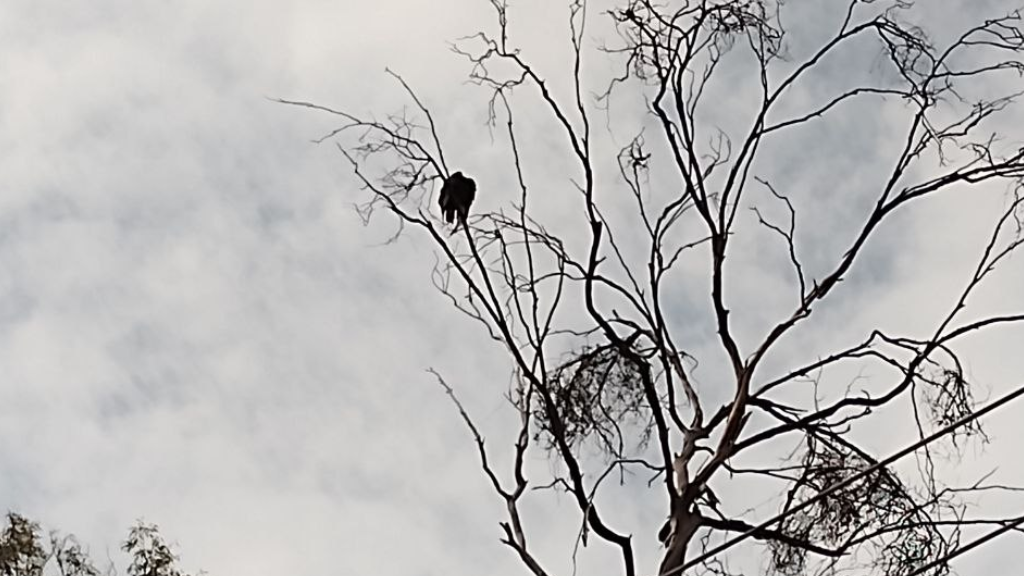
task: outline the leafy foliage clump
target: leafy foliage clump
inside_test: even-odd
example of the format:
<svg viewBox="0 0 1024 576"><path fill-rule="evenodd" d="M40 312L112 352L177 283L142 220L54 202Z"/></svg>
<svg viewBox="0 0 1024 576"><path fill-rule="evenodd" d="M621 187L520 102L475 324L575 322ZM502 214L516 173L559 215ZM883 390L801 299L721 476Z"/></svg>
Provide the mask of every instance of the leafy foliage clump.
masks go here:
<svg viewBox="0 0 1024 576"><path fill-rule="evenodd" d="M122 545L122 550L132 555L132 561L127 570L128 576L189 576L175 566L179 558L164 541L160 535L157 526L150 524L146 524L141 521L131 528L128 538Z"/></svg>
<svg viewBox="0 0 1024 576"><path fill-rule="evenodd" d="M41 575L48 555L44 548L37 524L16 513L8 513L7 518L8 523L0 535L0 573L4 576L32 576Z"/></svg>
<svg viewBox="0 0 1024 576"><path fill-rule="evenodd" d="M48 540L44 538L40 525L15 512L9 512L6 517L7 523L0 535L0 576L100 576L101 572L96 567L75 537L51 531ZM189 576L177 567L178 557L164 541L156 526L139 521L131 529L121 548L133 558L126 571L127 576ZM114 566L110 566L105 573L115 574Z"/></svg>
<svg viewBox="0 0 1024 576"><path fill-rule="evenodd" d="M546 445L549 450L555 448L553 424L557 422L568 445L577 448L589 441L595 441L602 452L622 458L628 449L643 449L650 437L653 424L646 402L641 371L647 367L634 355L628 357L615 345L605 345L592 348L585 348L549 373L546 382L547 394L535 395L534 414L539 429L535 436L536 441L547 437ZM626 437L634 438L634 445L627 447ZM638 437L624 432L640 430Z"/></svg>
<svg viewBox="0 0 1024 576"><path fill-rule="evenodd" d="M892 575L910 574L930 560L948 553L956 544L956 540L940 533L932 518L949 504L939 496L923 499L902 482L891 469L883 467L854 480L849 480L876 464L869 457L840 443L828 443L810 440L802 462L804 469L788 494L785 507L817 497L811 506L786 518L782 524L782 531L798 541L813 543L842 552L849 551L866 542L876 550L868 567L881 573ZM795 576L804 573L808 549L791 546L779 540L771 543L773 569L776 573ZM930 574L938 576L949 570L947 566L939 565ZM836 491L832 487L845 484Z"/></svg>

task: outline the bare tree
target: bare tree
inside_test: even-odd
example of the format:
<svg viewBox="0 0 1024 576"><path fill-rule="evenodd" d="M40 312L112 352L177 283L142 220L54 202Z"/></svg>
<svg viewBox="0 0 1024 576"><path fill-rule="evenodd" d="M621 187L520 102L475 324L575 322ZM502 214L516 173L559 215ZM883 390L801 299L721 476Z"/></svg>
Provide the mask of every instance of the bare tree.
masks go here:
<svg viewBox="0 0 1024 576"><path fill-rule="evenodd" d="M648 547L617 526L615 509L601 506L600 494L618 485L647 486L649 498L666 502L659 576L694 570L724 574L730 569L719 554L737 534L760 543L772 571L781 574L833 574L853 568L886 575L945 574L967 527L990 525L1004 531L1020 526L1021 518L973 518L966 504L972 494L1013 487L943 484L933 460L938 439L954 456L969 438L984 439L959 344L969 335L1024 321L1024 310L965 319L968 300L1024 242L1024 152L1001 120L1020 92L1024 38L1017 13L968 25L961 34L939 44L915 24L910 0L835 2L836 30L784 28L789 7L773 0L624 0L600 14L583 0L568 1L568 41L573 59L562 77L546 79L513 43L505 1L491 0L497 24L453 45L470 66L470 78L488 93L489 122L509 144L506 162L515 186L477 174L482 196L502 195L499 209L477 213L449 236L431 199L453 168L442 147L448 136L425 101L398 75L413 110L377 121L309 102L280 101L340 116L342 124L319 141L335 142L369 196L359 210L367 218L382 211L436 246L442 257L432 279L439 290L505 348L516 366L509 398L521 421L511 462L494 462L481 434L449 383L436 374L475 438L483 471L507 509L502 540L535 576L550 574L528 544L528 521L521 512L523 499L546 497L540 486L568 493L580 511L580 545L601 541L619 552L624 575L640 573L635 546ZM963 270L964 289L924 334L896 334L877 327L853 342L780 369L771 353L838 293L895 216L939 193L975 194L980 186L1007 199L972 270ZM857 201L813 204L770 165L772 146L798 146L809 158L815 142L799 140L805 127L841 130L866 103L893 114L884 174ZM773 239L787 268L775 271L791 302L757 338L739 336L725 289L743 275L725 263L742 256L742 238ZM518 106L528 101L545 109L547 132L557 135L573 165L564 167L576 220L554 222L536 207L561 186L531 182ZM851 434L889 407L900 407L916 430L917 475L898 468ZM849 244L832 258L812 257L797 225L832 209L853 219ZM670 308L682 295L680 278L699 268L707 288L685 297L712 323L714 351L701 358ZM732 511L717 496L749 477L777 495L777 517ZM601 124L618 100L642 107L643 125L617 155L600 152L611 138ZM840 58L872 65L848 75L817 103L787 98ZM722 82L739 74L747 81L742 110L723 127L712 118L722 105ZM593 96L583 58L607 59L622 71ZM586 27L599 18L615 31L604 44L591 48ZM694 382L696 367L719 363L714 393ZM543 471L527 470L527 451L545 450L558 465ZM790 55L792 38L817 44L797 60ZM872 386L854 386L849 375L872 369Z"/></svg>

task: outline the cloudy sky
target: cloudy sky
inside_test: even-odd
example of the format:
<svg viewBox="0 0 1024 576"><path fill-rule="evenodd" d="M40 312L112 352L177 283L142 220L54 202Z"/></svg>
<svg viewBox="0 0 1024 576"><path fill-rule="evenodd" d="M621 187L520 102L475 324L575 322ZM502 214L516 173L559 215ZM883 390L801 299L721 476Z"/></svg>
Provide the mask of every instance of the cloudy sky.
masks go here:
<svg viewBox="0 0 1024 576"><path fill-rule="evenodd" d="M408 103L385 67L400 72L438 113L449 154L481 182L481 206L492 210L513 200L503 143L485 127L487 92L464 82L468 69L447 42L494 25L488 1L222 0L3 0L0 4L0 509L19 510L46 525L79 535L97 558L118 557L117 546L137 517L156 523L180 548L186 568L216 575L441 574L522 574L511 553L498 543L501 508L478 469L470 440L426 369L437 368L458 388L498 451L513 421L502 396L509 381L507 360L470 320L452 310L429 283L435 250L416 234L385 246L394 224L383 217L364 227L351 205L365 198L335 148L310 142L336 126L329 116L273 103L270 98L295 98L380 117ZM824 323L801 332L787 349L834 340L875 324L920 335L953 300L1007 197L1004 186L940 197L897 219L867 254L836 307L822 311ZM857 117L783 141L763 169L806 191L821 213L806 220L808 259L833 257L850 243L841 189L866 182L896 144L887 111L864 108ZM566 9L552 0L521 0L513 6L512 36L544 74L561 79L566 70ZM734 303L743 338L759 333L785 297L770 289L781 284L755 236L737 257ZM997 396L1024 381L1024 330L1006 329L964 343L981 399ZM1024 404L996 413L989 422L993 443L952 473L965 481L997 467L1000 482L1024 484L1019 452ZM571 195L570 174L558 163L566 150L534 105L523 102L532 175ZM534 542L557 574L570 570L563 546L572 542L577 520L569 501L550 497L531 511L538 521ZM1022 309L1024 268L1012 260L972 304L971 314ZM1016 7L1010 0L963 0L917 16L942 35L970 19L998 15ZM619 524L635 532L644 569L654 569L660 499L615 510ZM957 564L963 574L987 574L1021 537L1013 534ZM798 21L835 27L839 3L790 0ZM835 62L793 103L812 102L843 81L848 62ZM680 280L679 302L707 304L699 265ZM643 108L628 96L615 105L625 121L643 121ZM744 82L725 73L724 92L740 107ZM633 135L611 129L601 133L611 151ZM591 48L601 41L603 15L594 8ZM594 53L595 86L613 70ZM710 331L687 331L692 349L701 350ZM879 455L895 447L889 434L874 435ZM599 549L586 557L593 567L606 557ZM710 387L716 370L711 364L701 378ZM1005 125L1024 119L1014 110Z"/></svg>

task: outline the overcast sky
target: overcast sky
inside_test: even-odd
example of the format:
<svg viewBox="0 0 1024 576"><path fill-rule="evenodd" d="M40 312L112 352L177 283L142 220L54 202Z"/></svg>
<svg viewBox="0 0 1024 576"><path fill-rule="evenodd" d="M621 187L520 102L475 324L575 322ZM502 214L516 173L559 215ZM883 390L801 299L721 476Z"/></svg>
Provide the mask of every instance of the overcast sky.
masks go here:
<svg viewBox="0 0 1024 576"><path fill-rule="evenodd" d="M473 323L453 310L429 283L434 251L417 235L383 246L394 226L383 218L364 228L351 204L365 199L335 148L310 142L336 126L331 117L273 103L273 97L307 100L379 117L407 103L385 66L403 74L440 116L449 155L479 180L483 208L506 206L515 192L499 181L506 151L484 126L487 92L463 82L469 69L447 42L494 25L487 0L292 0L0 0L0 508L20 511L45 525L81 536L97 558L118 557L117 548L135 518L155 522L180 548L185 568L222 576L373 574L414 576L524 573L498 539L502 510L479 471L471 441L426 369L437 368L456 386L498 450L508 443L507 360ZM950 305L1007 195L1004 187L943 196L894 221L883 242L871 247L837 306L822 313L826 320L786 345L793 352L813 341L843 341L843 333L878 324L919 335ZM862 116L781 144L764 170L806 190L837 190L866 181L894 144L885 110L864 109ZM513 5L512 36L544 73L558 79L567 70L565 10L555 0L521 0ZM1024 382L1024 330L1006 329L964 343L982 400ZM966 481L998 466L999 481L1024 485L1022 404L995 414L988 423L994 442L954 471ZM734 304L744 337L762 331L768 305L781 303L768 261L754 238L737 257ZM536 543L556 573L569 573L563 545L573 539L577 518L570 501L553 498L535 508ZM847 215L837 194L816 197L822 214L807 218L804 239L810 261L842 252ZM547 148L565 145L525 103L533 174L571 195L570 178ZM971 313L1020 310L1024 300L1024 265L1012 260L974 302ZM648 505L622 506L614 515L632 533L646 570L655 568L660 498ZM1012 0L932 2L943 8L917 15L940 32L1014 8ZM1012 535L956 564L963 574L987 574L1021 542ZM680 303L706 298L699 268L680 281ZM835 1L791 21L836 24ZM835 62L816 87L842 82L846 63ZM880 456L896 446L886 433L873 437ZM643 116L628 96L620 105L625 119ZM594 52L593 77L606 78L610 70ZM592 9L594 47L605 16ZM707 333L692 330L690 345L700 351ZM608 555L597 549L585 558L595 568ZM603 135L619 146L632 134ZM812 101L822 93L807 87L800 97ZM797 14L812 0L789 0ZM699 376L710 386L715 367Z"/></svg>

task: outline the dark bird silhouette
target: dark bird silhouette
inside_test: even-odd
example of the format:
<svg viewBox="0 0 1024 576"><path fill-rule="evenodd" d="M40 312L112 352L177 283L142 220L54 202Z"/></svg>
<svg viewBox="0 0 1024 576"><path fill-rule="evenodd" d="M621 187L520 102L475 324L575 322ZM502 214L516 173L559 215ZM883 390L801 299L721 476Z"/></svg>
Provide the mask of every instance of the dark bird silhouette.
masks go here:
<svg viewBox="0 0 1024 576"><path fill-rule="evenodd" d="M460 221L464 222L467 217L471 205L475 198L476 188L475 182L460 172L455 172L445 180L440 193L439 203L445 220L449 224L453 222L457 213Z"/></svg>

